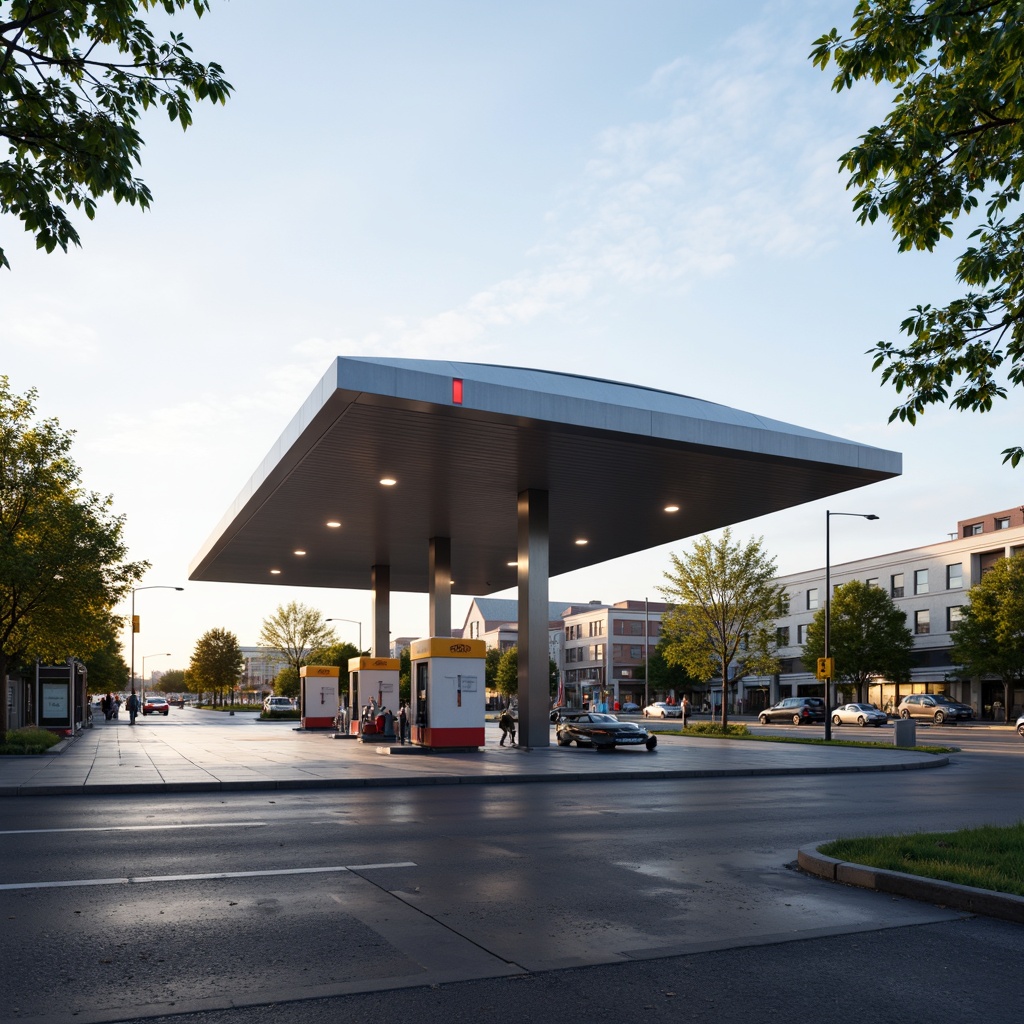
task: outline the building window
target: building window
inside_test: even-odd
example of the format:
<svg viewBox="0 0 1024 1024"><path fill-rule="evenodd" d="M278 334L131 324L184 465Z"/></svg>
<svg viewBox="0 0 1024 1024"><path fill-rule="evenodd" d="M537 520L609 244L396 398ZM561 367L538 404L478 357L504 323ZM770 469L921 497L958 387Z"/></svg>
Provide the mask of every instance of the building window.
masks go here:
<svg viewBox="0 0 1024 1024"><path fill-rule="evenodd" d="M930 611L926 609L915 611L915 619L914 632L918 635L930 634Z"/></svg>
<svg viewBox="0 0 1024 1024"><path fill-rule="evenodd" d="M891 576L891 597L896 598L902 598L904 595L904 573L898 573Z"/></svg>
<svg viewBox="0 0 1024 1024"><path fill-rule="evenodd" d="M789 626L777 627L777 645L781 647L788 647L790 642L790 630Z"/></svg>
<svg viewBox="0 0 1024 1024"><path fill-rule="evenodd" d="M914 591L915 595L927 594L929 590L928 571L927 569L914 570Z"/></svg>
<svg viewBox="0 0 1024 1024"><path fill-rule="evenodd" d="M603 620L593 620L589 622L589 636L593 637L603 635L604 631L604 624Z"/></svg>
<svg viewBox="0 0 1024 1024"><path fill-rule="evenodd" d="M815 610L818 608L819 596L819 592L817 588L809 588L806 593L806 606L807 610Z"/></svg>
<svg viewBox="0 0 1024 1024"><path fill-rule="evenodd" d="M964 527L963 535L966 537L983 534L983 523L976 523Z"/></svg>
<svg viewBox="0 0 1024 1024"><path fill-rule="evenodd" d="M866 583L868 586L877 587L879 586L879 577L871 577L866 580Z"/></svg>
<svg viewBox="0 0 1024 1024"><path fill-rule="evenodd" d="M790 594L783 592L780 596L778 614L781 617L790 615Z"/></svg>
<svg viewBox="0 0 1024 1024"><path fill-rule="evenodd" d="M603 661L604 659L605 644L590 645L590 661Z"/></svg>
<svg viewBox="0 0 1024 1024"><path fill-rule="evenodd" d="M797 643L801 645L807 644L809 624L801 624L797 626Z"/></svg>
<svg viewBox="0 0 1024 1024"><path fill-rule="evenodd" d="M994 523L996 530L1010 529L1010 517L996 517Z"/></svg>
<svg viewBox="0 0 1024 1024"><path fill-rule="evenodd" d="M946 566L946 585L947 589L961 589L963 584L962 575L962 563L955 563Z"/></svg>
<svg viewBox="0 0 1024 1024"><path fill-rule="evenodd" d="M643 648L640 646L630 646L629 650L630 652L630 659L637 660L643 657Z"/></svg>
<svg viewBox="0 0 1024 1024"><path fill-rule="evenodd" d="M947 632L953 631L959 624L962 620L962 606L949 606L946 610L946 626Z"/></svg>

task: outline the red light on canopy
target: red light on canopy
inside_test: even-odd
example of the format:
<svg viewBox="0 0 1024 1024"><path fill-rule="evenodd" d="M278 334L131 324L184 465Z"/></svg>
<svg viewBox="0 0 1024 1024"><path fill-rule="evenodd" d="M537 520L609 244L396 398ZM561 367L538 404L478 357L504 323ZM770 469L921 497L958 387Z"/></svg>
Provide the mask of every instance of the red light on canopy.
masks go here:
<svg viewBox="0 0 1024 1024"><path fill-rule="evenodd" d="M452 383L452 398L453 404L463 404L463 380L458 378L453 378Z"/></svg>

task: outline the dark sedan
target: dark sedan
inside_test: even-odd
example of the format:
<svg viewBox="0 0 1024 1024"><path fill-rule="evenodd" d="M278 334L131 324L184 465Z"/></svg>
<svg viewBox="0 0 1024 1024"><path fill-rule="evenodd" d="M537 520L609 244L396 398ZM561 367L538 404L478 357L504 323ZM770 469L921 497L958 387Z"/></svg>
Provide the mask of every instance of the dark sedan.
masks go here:
<svg viewBox="0 0 1024 1024"><path fill-rule="evenodd" d="M648 751L653 751L657 744L657 736L637 724L621 722L612 715L593 712L586 712L560 720L556 730L556 741L559 746L567 746L574 742L580 747L587 746L600 750L612 750L616 745L631 746L644 745Z"/></svg>

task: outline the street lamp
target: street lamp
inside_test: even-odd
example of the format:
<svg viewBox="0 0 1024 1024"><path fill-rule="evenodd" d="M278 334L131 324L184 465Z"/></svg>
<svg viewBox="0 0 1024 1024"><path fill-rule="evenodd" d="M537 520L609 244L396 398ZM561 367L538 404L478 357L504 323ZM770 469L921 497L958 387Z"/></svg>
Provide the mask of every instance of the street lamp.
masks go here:
<svg viewBox="0 0 1024 1024"><path fill-rule="evenodd" d="M824 656L827 660L830 656L831 583L830 576L830 516L848 516L864 518L868 520L877 520L879 516L872 514L837 512L826 511L826 526L825 551L826 555L825 578L825 617L824 640ZM830 670L827 677L824 681L825 741L832 741L831 700L832 673Z"/></svg>
<svg viewBox="0 0 1024 1024"><path fill-rule="evenodd" d="M141 697L144 702L145 687L146 677L145 662L148 658L162 656L171 657L170 651L165 653L160 653L148 655L142 657L142 673L141 688L142 692Z"/></svg>
<svg viewBox="0 0 1024 1024"><path fill-rule="evenodd" d="M329 618L325 619L325 622L339 621L343 621L357 625L358 629L359 643L359 654L362 655L363 651L361 636L361 622L358 620L354 620L336 617L337 618Z"/></svg>
<svg viewBox="0 0 1024 1024"><path fill-rule="evenodd" d="M135 600L135 595L137 591L150 589L171 589L177 591L183 591L184 587L165 585L148 585L143 587L138 587L132 588L131 614L131 689L134 693L135 687L134 656L134 640L136 631Z"/></svg>

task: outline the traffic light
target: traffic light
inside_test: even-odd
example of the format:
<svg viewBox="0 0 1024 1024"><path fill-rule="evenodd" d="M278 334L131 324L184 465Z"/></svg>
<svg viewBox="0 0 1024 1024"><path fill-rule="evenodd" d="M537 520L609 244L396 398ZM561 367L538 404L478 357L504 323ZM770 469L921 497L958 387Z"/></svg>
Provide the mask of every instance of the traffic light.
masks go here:
<svg viewBox="0 0 1024 1024"><path fill-rule="evenodd" d="M132 615L132 633L140 633L140 617L137 615Z"/></svg>
<svg viewBox="0 0 1024 1024"><path fill-rule="evenodd" d="M834 659L830 657L826 658L822 657L817 659L816 678L820 680L832 679L834 668Z"/></svg>

